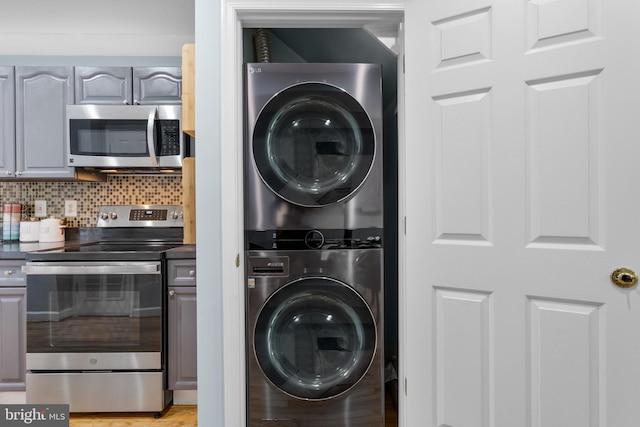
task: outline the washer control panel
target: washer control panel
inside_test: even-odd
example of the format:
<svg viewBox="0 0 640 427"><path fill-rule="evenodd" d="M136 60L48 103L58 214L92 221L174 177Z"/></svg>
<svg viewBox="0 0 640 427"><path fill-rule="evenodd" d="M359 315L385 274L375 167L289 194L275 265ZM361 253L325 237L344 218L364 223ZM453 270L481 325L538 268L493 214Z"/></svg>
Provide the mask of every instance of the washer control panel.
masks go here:
<svg viewBox="0 0 640 427"><path fill-rule="evenodd" d="M272 276L287 277L289 274L289 258L285 256L261 257L253 257L249 256L247 260L248 265L247 265L249 276Z"/></svg>

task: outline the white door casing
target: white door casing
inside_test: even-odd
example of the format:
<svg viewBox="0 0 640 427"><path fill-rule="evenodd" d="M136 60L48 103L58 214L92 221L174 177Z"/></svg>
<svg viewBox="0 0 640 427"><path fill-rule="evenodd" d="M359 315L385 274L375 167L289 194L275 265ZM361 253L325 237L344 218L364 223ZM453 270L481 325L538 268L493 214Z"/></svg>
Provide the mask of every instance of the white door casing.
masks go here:
<svg viewBox="0 0 640 427"><path fill-rule="evenodd" d="M216 414L201 404L198 415L207 420L224 419L224 425L243 425L243 348L237 334L242 331L241 275L231 261L241 250L241 118L239 33L244 23L265 25L283 20L311 26L334 21L341 25L349 13L391 6L405 10L405 78L406 96L399 94L401 168L400 187L407 232L401 239L400 325L401 383L406 376L406 396L401 396L401 426L632 426L639 418L634 394L640 381L638 335L633 329L638 322L638 289L620 290L609 283L609 271L622 264L640 270L640 260L630 247L640 233L631 223L639 202L633 193L633 161L639 157L638 131L632 125L640 113L632 82L639 72L634 56L640 41L633 19L638 16L638 5L620 0L497 1L493 3L468 0L416 0L407 2L330 4L311 1L268 3L222 1L221 29L210 33L231 36L223 41L219 65L222 74L220 138L237 144L221 144L221 176L233 177L222 190L223 287L214 293L224 308L224 415ZM207 385L202 383L199 397L206 401Z"/></svg>
<svg viewBox="0 0 640 427"><path fill-rule="evenodd" d="M199 363L198 396L198 418L217 425L234 426L246 426L246 412L244 326L244 261L240 255L243 251L243 201L242 140L243 136L242 95L242 28L313 27L362 27L374 32L397 24L402 20L404 3L394 0L382 3L365 0L322 2L314 0L283 0L276 2L266 2L258 0L219 0L220 10L215 10L207 0L196 0L196 57L201 58L216 52L217 45L213 41L220 39L219 60L197 60L196 65L196 86L200 88L196 102L197 117L204 117L219 112L219 120L197 120L199 155L199 162L220 158L219 168L197 168L197 182L207 182L196 187L198 200L202 194L203 203L198 204L197 218L214 218L198 228L198 270L203 272L202 276L218 279L225 284L198 289L198 323L205 326L198 329L198 359ZM218 243L222 261L218 270L209 257L217 255ZM220 28L210 25L207 16L215 17L219 11ZM220 191L220 199L212 206L205 200ZM219 76L219 82L213 81L207 76ZM214 152L213 147L219 147L219 152ZM217 122L220 128L212 127ZM219 228L215 220L221 221Z"/></svg>
<svg viewBox="0 0 640 427"><path fill-rule="evenodd" d="M638 127L634 125L640 115L636 84L640 38L635 21L640 14L640 6L618 0L438 1L408 3L405 18L405 203L406 225L403 349L407 392L402 425L532 427L634 426L640 418L636 397L640 382L640 295L638 289L623 290L612 285L608 274L619 265L640 270L640 254L633 246L640 236L635 218L640 206L633 166L640 153Z"/></svg>

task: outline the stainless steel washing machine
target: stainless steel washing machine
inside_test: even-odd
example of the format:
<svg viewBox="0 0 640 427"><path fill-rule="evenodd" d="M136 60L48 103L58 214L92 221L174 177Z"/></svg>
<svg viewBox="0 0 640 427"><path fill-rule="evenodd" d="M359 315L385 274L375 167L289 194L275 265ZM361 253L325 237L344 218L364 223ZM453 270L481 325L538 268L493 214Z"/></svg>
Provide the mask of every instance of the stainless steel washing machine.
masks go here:
<svg viewBox="0 0 640 427"><path fill-rule="evenodd" d="M247 252L248 422L249 427L279 426L296 427L384 427L383 325L383 250L377 243L369 242L367 247L346 246L319 250L264 250Z"/></svg>
<svg viewBox="0 0 640 427"><path fill-rule="evenodd" d="M307 229L311 228L332 229L383 228L382 183L382 91L381 66L377 64L252 63L245 66L246 125L245 132L245 230Z"/></svg>

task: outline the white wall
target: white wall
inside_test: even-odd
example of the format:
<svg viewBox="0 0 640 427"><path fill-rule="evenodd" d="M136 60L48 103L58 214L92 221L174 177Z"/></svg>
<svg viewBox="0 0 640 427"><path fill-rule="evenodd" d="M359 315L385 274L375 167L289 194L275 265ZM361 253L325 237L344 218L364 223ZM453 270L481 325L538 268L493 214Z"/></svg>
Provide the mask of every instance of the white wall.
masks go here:
<svg viewBox="0 0 640 427"><path fill-rule="evenodd" d="M180 57L182 44L195 42L195 0L14 0L1 0L0 5L0 56L29 56L34 55L57 56L97 56Z"/></svg>

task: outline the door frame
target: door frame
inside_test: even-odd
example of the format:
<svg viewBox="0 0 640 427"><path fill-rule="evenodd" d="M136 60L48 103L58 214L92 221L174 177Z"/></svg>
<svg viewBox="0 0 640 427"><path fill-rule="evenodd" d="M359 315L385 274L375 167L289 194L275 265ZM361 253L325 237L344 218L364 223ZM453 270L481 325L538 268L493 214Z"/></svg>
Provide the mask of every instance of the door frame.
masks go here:
<svg viewBox="0 0 640 427"><path fill-rule="evenodd" d="M219 133L220 141L235 141L230 144L220 144L221 176L225 176L225 184L221 189L221 249L223 256L222 281L225 285L221 295L222 317L224 403L224 425L246 425L246 382L245 371L246 349L243 337L245 325L244 276L243 219L243 95L242 66L243 62L242 33L243 28L284 28L288 27L305 28L361 28L366 26L372 33L388 24L399 28L398 41L399 45L398 66L402 65L404 39L402 31L405 6L403 2L393 0L385 2L365 1L356 3L330 2L284 0L278 3L266 4L259 1L221 0L221 27L218 33L221 39L220 52L220 129ZM405 245L404 224L405 177L399 173L398 180L399 213L398 236L399 263L398 272L398 312L405 313ZM404 170L404 74L398 71L398 154L399 170ZM398 314L399 360L399 378L406 378L405 367L404 337L406 320L403 315ZM399 425L404 426L404 392L399 392ZM235 258L235 269L224 265L232 252ZM204 416L200 419L211 419L204 404L198 409Z"/></svg>

